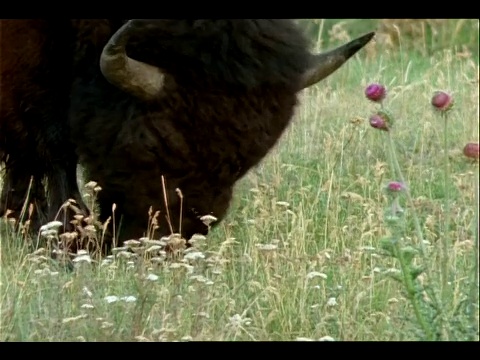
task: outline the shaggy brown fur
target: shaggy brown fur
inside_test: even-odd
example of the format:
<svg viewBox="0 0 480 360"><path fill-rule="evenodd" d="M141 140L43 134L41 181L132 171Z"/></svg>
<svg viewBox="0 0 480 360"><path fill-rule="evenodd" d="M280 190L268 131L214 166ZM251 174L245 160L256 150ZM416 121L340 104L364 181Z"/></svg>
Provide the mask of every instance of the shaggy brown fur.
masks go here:
<svg viewBox="0 0 480 360"><path fill-rule="evenodd" d="M37 229L43 223L54 218L64 201L70 198L77 200L80 206L84 208L77 186L76 177L77 160L68 136L67 121L70 92L71 52L66 49L70 41L68 20L0 20L0 161L5 165L2 190L0 198L0 217L8 209L13 211L12 216L18 218L29 192L31 201L35 206L32 213L33 227ZM48 182L45 193L44 179ZM29 191L31 178L32 185Z"/></svg>
<svg viewBox="0 0 480 360"><path fill-rule="evenodd" d="M40 20L1 20L2 102L0 152L8 156L1 208L12 208L17 211L22 202L30 176L34 176L36 183L31 199L42 203L44 195L38 184L42 177L48 177L50 207L40 206L50 219L63 200L71 197L80 201L74 175L74 166L78 160L87 170L88 178L97 181L103 190L98 194L102 221L111 215L112 203L117 204L116 219L123 217L119 236L121 241L142 236L147 227L147 213L150 206L161 211L158 235L169 234L170 228L166 221L161 176L165 176L171 223L174 232L181 232L187 240L195 233L206 234L208 229L198 217L211 214L221 220L227 212L235 183L250 169L261 161L278 140L290 121L296 104L300 78L310 64L311 58L305 38L292 21L288 20L138 20L136 24L138 32L128 41L127 56L160 67L166 76L165 89L159 97L151 101L141 101L111 85L103 76L98 65L102 49L112 35L123 23L119 20L73 20L68 23ZM182 228L178 229L181 205L176 188L183 192Z"/></svg>

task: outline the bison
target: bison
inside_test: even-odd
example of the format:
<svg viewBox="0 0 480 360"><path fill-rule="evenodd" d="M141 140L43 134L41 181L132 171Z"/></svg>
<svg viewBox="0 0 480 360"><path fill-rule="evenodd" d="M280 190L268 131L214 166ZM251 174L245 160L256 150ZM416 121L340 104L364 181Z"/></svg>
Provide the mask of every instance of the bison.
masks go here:
<svg viewBox="0 0 480 360"><path fill-rule="evenodd" d="M219 223L226 214L235 183L263 159L280 138L293 116L299 91L327 77L371 40L374 34L370 33L329 52L312 55L306 38L294 21L281 19L191 20L144 19L122 20L107 19L65 20L0 20L0 70L0 156L4 166L4 178L0 201L1 216L9 208L18 217L27 198L33 205L34 229L54 218L66 199L74 199L82 211L88 212L79 191L76 178L76 165L81 164L88 175L102 187L98 197L101 222L112 216L112 204L116 204L115 217L118 241L141 237L147 227L147 213L151 207L160 211L158 236L178 232L187 240L194 234L207 234L209 228L199 217L212 214Z"/></svg>

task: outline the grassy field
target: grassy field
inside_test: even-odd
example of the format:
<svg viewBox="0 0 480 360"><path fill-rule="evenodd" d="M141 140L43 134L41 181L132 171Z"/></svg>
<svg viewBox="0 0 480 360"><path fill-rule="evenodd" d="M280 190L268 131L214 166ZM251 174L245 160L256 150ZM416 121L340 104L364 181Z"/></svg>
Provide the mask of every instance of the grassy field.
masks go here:
<svg viewBox="0 0 480 360"><path fill-rule="evenodd" d="M32 241L13 231L5 220L1 228L0 341L62 341L323 340L350 341L433 340L478 340L478 276L474 277L478 247L478 207L474 192L478 185L478 165L461 154L465 143L478 142L479 122L479 78L478 55L467 47L455 48L447 46L427 56L401 43L384 52L379 40L322 83L304 92L294 121L278 145L258 168L252 170L237 186L236 195L228 216L206 239L198 238L193 248L175 261L164 261L162 257L132 256L121 250L113 259L79 257L73 273L52 261L46 249L30 250ZM372 81L386 85L387 95L384 104L395 120L394 128L387 133L370 127L368 118L380 107L365 98L364 89ZM455 104L445 120L429 103L435 90L445 90L452 94ZM392 167L391 148L394 148L408 189L394 199L384 189L390 180L402 180ZM392 204L399 205L405 210L392 222ZM470 20L475 31L478 46L478 21ZM360 35L352 29L343 36Z"/></svg>

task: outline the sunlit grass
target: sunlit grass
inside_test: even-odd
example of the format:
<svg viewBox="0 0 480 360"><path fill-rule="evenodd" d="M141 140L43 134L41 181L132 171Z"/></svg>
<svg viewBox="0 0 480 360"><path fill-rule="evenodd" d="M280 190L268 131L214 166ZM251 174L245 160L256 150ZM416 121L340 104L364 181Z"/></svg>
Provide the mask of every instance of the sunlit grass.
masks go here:
<svg viewBox="0 0 480 360"><path fill-rule="evenodd" d="M1 225L1 288L0 341L123 341L256 340L422 340L423 336L401 283L389 276L399 270L395 259L381 255L379 241L389 233L382 216L389 201L383 189L387 182L395 179L388 162L386 137L368 125L368 117L376 109L364 96L364 87L372 81L380 82L387 87L390 109L396 117L395 139L399 160L414 201L434 269L440 267L444 212L443 159L443 123L431 108L430 100L434 90L443 89L453 94L456 106L449 115L448 142L451 180L449 189L451 199L448 267L455 273L451 282L453 306L460 306L468 294L473 265L475 225L474 179L479 167L465 160L461 152L466 143L478 140L478 60L446 50L425 58L404 53L357 57L321 84L304 92L294 121L278 145L263 162L240 182L228 217L206 239L198 238L193 248L185 252L182 259L170 261L150 243L130 244L130 248L143 247L134 257L130 251L119 251L114 259L80 258L72 273L51 259L48 251L31 252L20 235L12 233L7 222ZM454 327L469 320L457 314L448 319ZM407 236L415 237L413 221L408 216ZM451 340L464 340L463 335L456 334Z"/></svg>

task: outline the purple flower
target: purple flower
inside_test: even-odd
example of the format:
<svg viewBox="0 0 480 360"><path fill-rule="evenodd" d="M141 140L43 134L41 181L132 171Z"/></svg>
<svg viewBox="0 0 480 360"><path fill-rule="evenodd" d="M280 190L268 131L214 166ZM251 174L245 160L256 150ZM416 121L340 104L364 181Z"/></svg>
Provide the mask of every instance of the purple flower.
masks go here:
<svg viewBox="0 0 480 360"><path fill-rule="evenodd" d="M370 100L374 102L380 102L385 98L386 94L386 90L384 86L380 84L376 83L371 83L373 84L368 85L366 89L365 90L365 96Z"/></svg>
<svg viewBox="0 0 480 360"><path fill-rule="evenodd" d="M453 99L450 94L447 93L443 91L435 91L431 101L431 103L434 107L440 111L447 111L452 108L453 104Z"/></svg>
<svg viewBox="0 0 480 360"><path fill-rule="evenodd" d="M479 158L479 143L470 143L466 144L463 150L464 155L467 157L478 160Z"/></svg>
<svg viewBox="0 0 480 360"><path fill-rule="evenodd" d="M392 181L387 184L386 189L389 192L396 193L404 191L406 188L405 184L401 182L396 181Z"/></svg>
<svg viewBox="0 0 480 360"><path fill-rule="evenodd" d="M375 114L371 116L369 122L372 127L380 130L387 131L389 130L387 119L381 114Z"/></svg>

